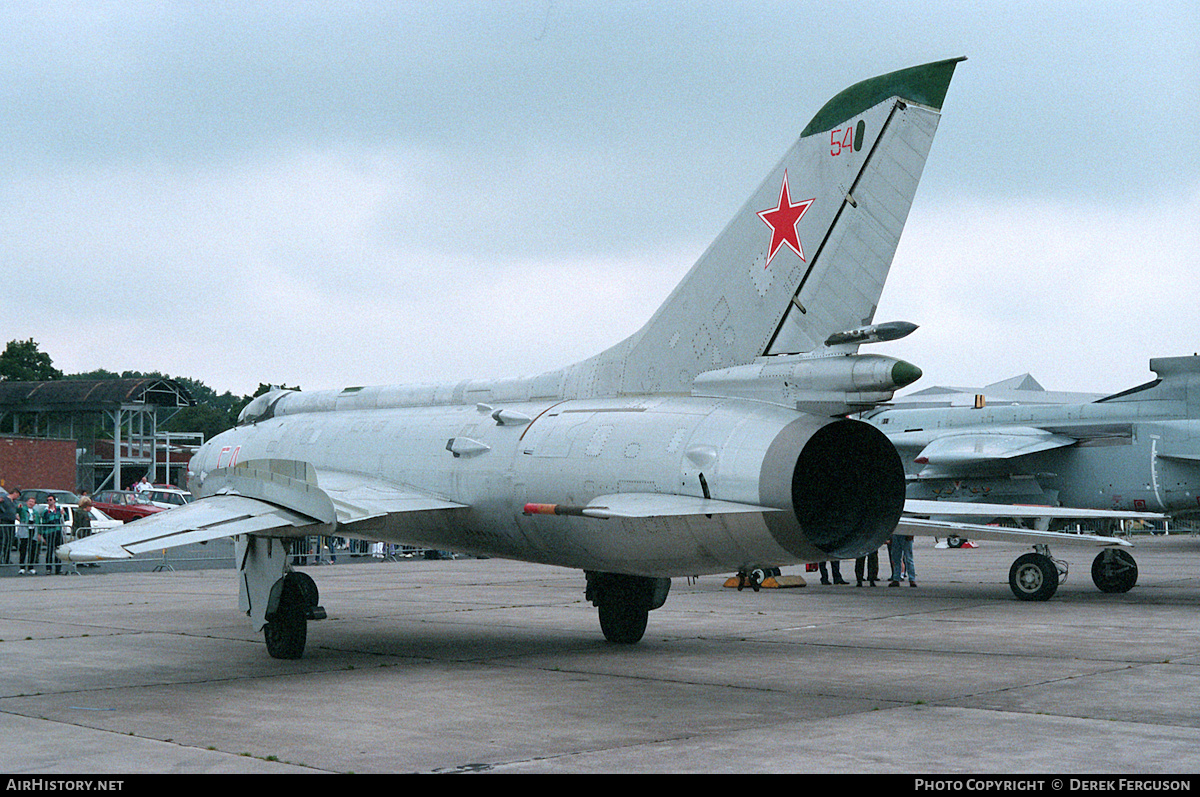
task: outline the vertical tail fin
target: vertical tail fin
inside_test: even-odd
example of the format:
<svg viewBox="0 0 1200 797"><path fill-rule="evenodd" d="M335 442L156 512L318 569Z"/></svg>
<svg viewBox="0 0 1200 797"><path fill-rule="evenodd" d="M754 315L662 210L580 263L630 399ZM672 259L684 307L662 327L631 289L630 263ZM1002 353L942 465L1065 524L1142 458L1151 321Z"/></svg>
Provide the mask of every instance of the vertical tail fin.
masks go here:
<svg viewBox="0 0 1200 797"><path fill-rule="evenodd" d="M705 371L748 363L763 355L810 351L834 333L870 324L937 127L944 98L958 58L902 70L861 82L839 93L816 114L801 136L645 326L622 343L563 372L566 396L594 396L659 392L689 393L694 376Z"/></svg>

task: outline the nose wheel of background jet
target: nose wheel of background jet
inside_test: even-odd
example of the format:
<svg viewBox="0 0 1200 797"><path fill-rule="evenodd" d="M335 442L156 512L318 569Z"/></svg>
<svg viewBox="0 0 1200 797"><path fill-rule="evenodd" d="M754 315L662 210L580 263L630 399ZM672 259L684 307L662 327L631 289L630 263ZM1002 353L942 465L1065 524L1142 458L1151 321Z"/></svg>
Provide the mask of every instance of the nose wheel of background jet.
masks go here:
<svg viewBox="0 0 1200 797"><path fill-rule="evenodd" d="M1094 583L1104 593L1127 593L1136 583L1138 575L1138 568L1132 555L1122 549L1108 548L1097 555L1093 562L1091 570Z"/></svg>
<svg viewBox="0 0 1200 797"><path fill-rule="evenodd" d="M1010 569L1009 577L1010 589L1018 599L1028 601L1045 601L1054 595L1059 585L1059 573L1057 565L1050 557L1039 553L1027 553L1017 558Z"/></svg>

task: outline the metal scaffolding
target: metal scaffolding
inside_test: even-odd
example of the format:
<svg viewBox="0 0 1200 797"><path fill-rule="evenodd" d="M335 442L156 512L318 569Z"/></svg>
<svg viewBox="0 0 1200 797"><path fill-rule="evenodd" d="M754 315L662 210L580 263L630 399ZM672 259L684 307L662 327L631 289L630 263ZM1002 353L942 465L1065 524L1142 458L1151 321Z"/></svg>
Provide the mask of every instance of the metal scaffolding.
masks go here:
<svg viewBox="0 0 1200 797"><path fill-rule="evenodd" d="M132 378L104 380L81 380L67 379L44 382L0 381L0 432L39 437L77 440L77 488L90 490L119 489L131 474L157 474L159 440L166 440L167 473L170 468L170 441L198 437L193 434L159 432L159 426L183 407L196 404L183 386L174 380L157 378Z"/></svg>

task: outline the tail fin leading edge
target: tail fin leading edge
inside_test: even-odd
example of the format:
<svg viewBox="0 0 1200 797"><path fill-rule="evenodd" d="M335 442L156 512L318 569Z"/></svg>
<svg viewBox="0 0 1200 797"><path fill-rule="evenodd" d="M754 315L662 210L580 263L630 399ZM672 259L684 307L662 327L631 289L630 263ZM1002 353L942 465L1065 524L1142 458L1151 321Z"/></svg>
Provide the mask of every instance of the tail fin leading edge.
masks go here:
<svg viewBox="0 0 1200 797"><path fill-rule="evenodd" d="M940 118L940 109L958 58L911 68L863 81L838 94L817 113L793 146L642 329L618 345L565 371L563 389L567 397L690 391L692 381L700 372L749 363L762 355L811 351L834 333L870 324Z"/></svg>

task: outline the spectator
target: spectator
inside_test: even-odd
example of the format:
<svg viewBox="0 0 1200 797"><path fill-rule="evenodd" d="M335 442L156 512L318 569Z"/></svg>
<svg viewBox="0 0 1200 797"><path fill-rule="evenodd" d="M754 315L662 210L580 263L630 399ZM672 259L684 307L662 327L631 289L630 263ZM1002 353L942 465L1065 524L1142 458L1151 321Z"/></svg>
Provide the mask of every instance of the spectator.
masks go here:
<svg viewBox="0 0 1200 797"><path fill-rule="evenodd" d="M31 495L25 503L18 506L18 522L16 533L19 554L20 574L34 574L38 555L38 544L37 515L35 507L35 498Z"/></svg>
<svg viewBox="0 0 1200 797"><path fill-rule="evenodd" d="M11 553L15 537L15 530L17 514L17 507L16 502L19 498L19 494L15 492L11 494L6 491L0 490L0 546L4 547L0 556L0 564L7 565L11 563Z"/></svg>
<svg viewBox="0 0 1200 797"><path fill-rule="evenodd" d="M849 584L842 577L840 570L840 560L833 560L829 562L829 566L832 571L833 577L833 584L842 585ZM830 584L826 563L824 561L819 563L819 568L822 584L826 585Z"/></svg>
<svg viewBox="0 0 1200 797"><path fill-rule="evenodd" d="M77 540L91 535L91 512L93 504L90 498L85 493L80 499L76 509L73 515L73 535Z"/></svg>
<svg viewBox="0 0 1200 797"><path fill-rule="evenodd" d="M56 554L57 548L63 544L63 511L58 507L56 497L50 494L47 498L47 506L38 513L37 520L42 540L46 546L46 574L50 576L53 566L53 574L62 574L62 562L58 560Z"/></svg>
<svg viewBox="0 0 1200 797"><path fill-rule="evenodd" d="M894 587L899 586L900 581L907 578L911 587L917 587L916 576L912 545L913 537L908 535L892 534L889 549L892 572L888 587Z"/></svg>
<svg viewBox="0 0 1200 797"><path fill-rule="evenodd" d="M858 588L862 586L864 581L864 568L867 582L873 587L879 579L879 561L878 550L870 552L866 557L857 558L855 562L855 571Z"/></svg>

